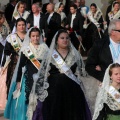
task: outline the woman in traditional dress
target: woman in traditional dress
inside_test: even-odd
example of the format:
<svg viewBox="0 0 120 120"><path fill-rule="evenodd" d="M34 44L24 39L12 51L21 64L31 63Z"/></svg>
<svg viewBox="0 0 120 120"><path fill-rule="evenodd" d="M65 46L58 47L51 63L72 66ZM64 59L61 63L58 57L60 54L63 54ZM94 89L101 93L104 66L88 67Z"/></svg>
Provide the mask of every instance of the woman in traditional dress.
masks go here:
<svg viewBox="0 0 120 120"><path fill-rule="evenodd" d="M6 57L4 53L4 49L6 42L6 37L8 36L9 32L7 26L4 25L5 21L5 19L4 12L0 11L0 110L4 110L5 108L6 103L7 93L6 80L7 70L4 66L6 59Z"/></svg>
<svg viewBox="0 0 120 120"><path fill-rule="evenodd" d="M80 76L82 74L81 70L84 70L81 68L85 65L82 64L83 62L81 57L79 53L73 46L70 42L70 39L68 34L66 30L59 30L54 37L52 41L47 59L42 63L43 65L37 75L39 75L39 78L36 84L36 79L37 77L38 76L34 75L34 79L35 83L29 99L29 104L27 113L29 120L31 120L33 116L33 119L34 120L84 120L91 120L91 114L88 107L82 88L83 88L81 83ZM38 99L38 103L36 109L36 111L35 108L36 102ZM32 114L32 110L34 110L34 114ZM38 98L37 100L34 98ZM34 93L35 90L35 95Z"/></svg>
<svg viewBox="0 0 120 120"><path fill-rule="evenodd" d="M26 22L23 18L19 18L18 20L17 18L16 25L16 32L14 34L10 34L7 38L7 41L5 47L5 55L10 56L11 60L8 66L7 74L8 72L7 77L6 83L7 85L7 93L8 95L10 84L11 84L11 80L13 75L14 70L18 60L20 48L22 47L22 44L24 40L24 38L26 34Z"/></svg>
<svg viewBox="0 0 120 120"><path fill-rule="evenodd" d="M5 117L6 118L12 120L27 120L26 111L27 113L27 107L28 103L29 95L30 94L33 83L33 74L39 72L37 71L41 68L40 67L41 62L48 50L48 48L46 44L44 43L39 43L43 40L40 37L41 34L39 29L37 28L31 28L28 32L26 36L25 40L21 49L21 55L15 70L13 77L14 80L13 80L11 88L9 93L8 100L4 115Z"/></svg>
<svg viewBox="0 0 120 120"><path fill-rule="evenodd" d="M15 23L18 18L22 18L26 20L27 19L29 14L31 14L29 12L25 10L25 3L21 1L20 1L16 4L13 14L13 23ZM13 34L16 30L16 27L14 27L12 31Z"/></svg>
<svg viewBox="0 0 120 120"><path fill-rule="evenodd" d="M59 2L55 4L55 6L54 11L60 14L61 18L61 27L64 27L65 25L66 20L66 16L64 12L63 13L64 5L62 2Z"/></svg>
<svg viewBox="0 0 120 120"><path fill-rule="evenodd" d="M109 26L109 22L113 19L120 19L120 6L119 2L115 1L113 4L113 6L112 11L108 13L109 20L107 22Z"/></svg>
<svg viewBox="0 0 120 120"><path fill-rule="evenodd" d="M116 63L109 65L109 66L106 71L104 77L102 85L99 89L99 90L96 101L94 114L93 119L94 120L120 120L120 65L117 63Z"/></svg>
<svg viewBox="0 0 120 120"><path fill-rule="evenodd" d="M87 22L85 21L84 25L86 28L85 37L86 35L85 39L85 43L87 51L91 48L95 40L97 40L101 38L103 38L104 31L107 27L107 23L104 19L103 17L103 13L101 11L97 6L95 3L92 3L90 6L90 10L87 15L88 19ZM87 23L87 28L86 26Z"/></svg>

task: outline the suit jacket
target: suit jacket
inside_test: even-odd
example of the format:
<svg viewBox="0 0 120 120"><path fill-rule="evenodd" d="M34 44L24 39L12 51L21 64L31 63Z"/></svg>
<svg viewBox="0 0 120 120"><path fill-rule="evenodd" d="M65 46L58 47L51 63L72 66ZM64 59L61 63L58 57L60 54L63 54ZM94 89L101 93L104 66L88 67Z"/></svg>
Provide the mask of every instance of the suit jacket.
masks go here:
<svg viewBox="0 0 120 120"><path fill-rule="evenodd" d="M43 28L46 36L46 29L45 25L46 27L45 22L45 15L42 13L40 13L39 27L39 29L42 31ZM30 27L33 27L34 25L34 16L32 12L28 17L26 21L28 21L26 22L30 24Z"/></svg>
<svg viewBox="0 0 120 120"><path fill-rule="evenodd" d="M47 12L46 7L47 9L47 5L50 3L45 3L44 5L43 3L42 12L45 14Z"/></svg>
<svg viewBox="0 0 120 120"><path fill-rule="evenodd" d="M100 81L103 81L104 74L106 69L109 65L109 64L113 63L113 60L111 52L109 47L110 41L109 36L106 37L101 40L95 41L95 42L88 55L88 59L87 59L85 68L88 73L89 74L94 77ZM98 64L101 68L101 71L98 71L95 69Z"/></svg>
<svg viewBox="0 0 120 120"><path fill-rule="evenodd" d="M73 21L73 28L72 29L78 32L77 33L77 34L82 36L83 32L83 18L81 14L80 13L76 13L76 16L74 20ZM67 18L66 26L67 25L69 25L70 26L72 18L72 14L70 13Z"/></svg>
<svg viewBox="0 0 120 120"><path fill-rule="evenodd" d="M111 12L112 8L112 4L108 6L106 13L106 17L107 25L109 25L109 18L108 13Z"/></svg>
<svg viewBox="0 0 120 120"><path fill-rule="evenodd" d="M6 8L5 11L5 17L8 22L12 20L12 16L15 6L14 6L10 3L9 3Z"/></svg>
<svg viewBox="0 0 120 120"><path fill-rule="evenodd" d="M46 15L46 20L45 18L46 24L44 25L47 25L47 29L49 33L50 30L50 32L55 33L61 28L61 17L58 13L54 12L52 17L51 18L48 25L47 21L47 20L49 16L48 12Z"/></svg>

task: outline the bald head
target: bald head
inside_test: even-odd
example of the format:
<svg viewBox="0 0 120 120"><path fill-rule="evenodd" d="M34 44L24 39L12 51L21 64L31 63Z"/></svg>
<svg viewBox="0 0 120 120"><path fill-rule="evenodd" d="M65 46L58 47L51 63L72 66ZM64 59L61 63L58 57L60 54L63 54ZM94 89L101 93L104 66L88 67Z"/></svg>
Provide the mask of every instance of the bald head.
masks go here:
<svg viewBox="0 0 120 120"><path fill-rule="evenodd" d="M52 13L54 10L54 4L50 3L47 5L47 9L46 9L48 13Z"/></svg>

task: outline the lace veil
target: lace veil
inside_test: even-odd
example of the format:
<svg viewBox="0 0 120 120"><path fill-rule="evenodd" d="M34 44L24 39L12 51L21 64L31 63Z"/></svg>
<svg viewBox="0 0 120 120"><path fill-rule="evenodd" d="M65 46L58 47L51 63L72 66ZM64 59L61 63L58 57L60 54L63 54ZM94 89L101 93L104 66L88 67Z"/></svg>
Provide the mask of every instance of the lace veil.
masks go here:
<svg viewBox="0 0 120 120"><path fill-rule="evenodd" d="M93 120L96 120L99 115L101 110L103 109L104 105L104 103L107 103L107 95L108 97L106 90L109 90L110 81L109 70L112 64L110 64L106 70L103 80L102 86L99 88L99 92L98 92L95 105L95 109L93 117Z"/></svg>
<svg viewBox="0 0 120 120"><path fill-rule="evenodd" d="M14 72L12 79L11 86L10 87L11 89L12 83L16 81L18 69L20 61L21 53L22 52L26 49L27 46L28 48L30 41L30 39L29 34L32 28L33 28L35 27L31 27L28 31L26 35L21 48L19 52L19 56L20 55L16 66ZM40 44L44 42L42 42L43 40L42 41L42 36L41 34L40 40Z"/></svg>
<svg viewBox="0 0 120 120"><path fill-rule="evenodd" d="M49 86L49 84L47 80L48 76L49 76L50 64L52 60L52 56L53 52L56 47L56 37L58 33L58 31L54 36L51 44L49 52L46 58L46 54L42 62L41 67L37 74L35 74L33 75L34 83L29 99L29 102L27 114L29 120L32 120L32 116L37 104L37 99L39 99L42 103L48 95L47 89ZM71 41L69 47L72 53L73 55L74 53L75 59L76 59L79 73L77 74L78 76L78 78L81 82L80 77L81 73L82 75L86 75L84 62L83 62L82 58L80 54L71 43ZM81 88L85 89L84 88L82 82L81 83Z"/></svg>

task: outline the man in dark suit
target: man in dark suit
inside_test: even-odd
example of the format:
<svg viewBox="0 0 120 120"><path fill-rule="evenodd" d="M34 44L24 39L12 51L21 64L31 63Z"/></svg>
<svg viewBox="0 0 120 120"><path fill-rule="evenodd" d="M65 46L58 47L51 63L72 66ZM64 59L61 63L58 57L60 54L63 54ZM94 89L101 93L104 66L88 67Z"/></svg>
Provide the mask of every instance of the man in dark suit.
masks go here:
<svg viewBox="0 0 120 120"><path fill-rule="evenodd" d="M45 13L47 12L46 8L47 10L47 6L49 3L53 3L53 0L49 0L49 2L44 4L43 3L42 12Z"/></svg>
<svg viewBox="0 0 120 120"><path fill-rule="evenodd" d="M83 18L81 14L77 12L77 5L73 4L70 6L70 13L67 18L66 26L66 30L67 28L70 34L71 41L77 50L78 50L80 42L78 42L82 40L83 28Z"/></svg>
<svg viewBox="0 0 120 120"><path fill-rule="evenodd" d="M44 20L48 23L45 24L47 24L46 28L47 26L47 38L46 43L49 47L50 46L52 39L55 34L61 27L61 18L59 14L55 12L54 11L54 5L50 3L50 4L47 5L47 13L45 17L46 19Z"/></svg>
<svg viewBox="0 0 120 120"><path fill-rule="evenodd" d="M88 73L89 74L94 77L98 80L102 82L103 80L104 74L106 69L109 65L109 64L118 62L120 65L120 49L119 51L120 47L120 20L118 19L116 19L111 21L108 29L109 36L106 37L101 40L96 41L91 49L86 62L86 70Z"/></svg>
<svg viewBox="0 0 120 120"><path fill-rule="evenodd" d="M17 2L17 0L10 0L10 3L8 3L6 8L5 9L5 17L9 25L11 30L12 30L12 29L14 25L14 23L12 23L12 16L15 6Z"/></svg>
<svg viewBox="0 0 120 120"><path fill-rule="evenodd" d="M27 19L28 29L34 26L35 27L39 28L43 33L43 29L46 34L45 20L45 16L41 11L40 13L40 8L38 4L36 3L35 2L32 6L32 11L30 15L29 15ZM45 35L44 37L44 41L46 39Z"/></svg>

